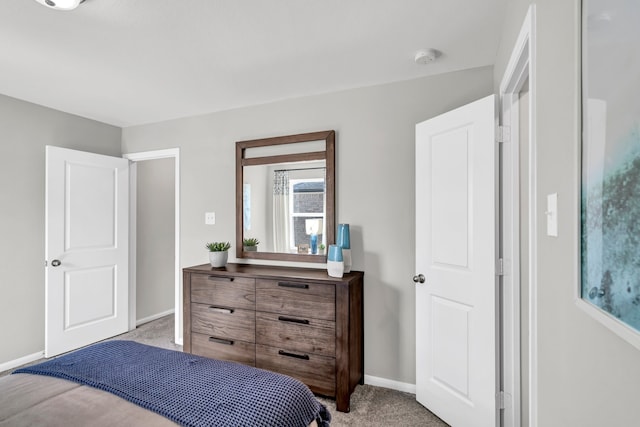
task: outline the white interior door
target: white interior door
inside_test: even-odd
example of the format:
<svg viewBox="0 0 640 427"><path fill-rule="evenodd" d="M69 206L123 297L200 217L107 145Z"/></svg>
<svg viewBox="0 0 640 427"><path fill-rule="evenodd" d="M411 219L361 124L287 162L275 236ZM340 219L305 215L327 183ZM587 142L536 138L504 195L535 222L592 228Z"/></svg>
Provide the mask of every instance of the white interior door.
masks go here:
<svg viewBox="0 0 640 427"><path fill-rule="evenodd" d="M128 247L129 181L128 160L56 147L46 146L46 254L45 357L51 357L127 331L128 325Z"/></svg>
<svg viewBox="0 0 640 427"><path fill-rule="evenodd" d="M416 273L424 275L424 284L416 276L416 399L452 426L495 426L498 420L496 403L497 377L496 260L496 171L494 129L494 97L490 96L416 125Z"/></svg>

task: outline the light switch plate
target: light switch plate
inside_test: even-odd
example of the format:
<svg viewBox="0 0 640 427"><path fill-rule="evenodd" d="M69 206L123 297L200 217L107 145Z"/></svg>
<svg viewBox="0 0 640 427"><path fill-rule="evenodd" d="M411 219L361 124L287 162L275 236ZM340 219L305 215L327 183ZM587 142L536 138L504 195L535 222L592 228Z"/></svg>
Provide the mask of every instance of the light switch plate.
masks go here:
<svg viewBox="0 0 640 427"><path fill-rule="evenodd" d="M215 212L205 212L205 224L208 225L215 225Z"/></svg>
<svg viewBox="0 0 640 427"><path fill-rule="evenodd" d="M547 208L546 212L547 220L547 236L558 237L558 214L557 197L557 193L547 194Z"/></svg>

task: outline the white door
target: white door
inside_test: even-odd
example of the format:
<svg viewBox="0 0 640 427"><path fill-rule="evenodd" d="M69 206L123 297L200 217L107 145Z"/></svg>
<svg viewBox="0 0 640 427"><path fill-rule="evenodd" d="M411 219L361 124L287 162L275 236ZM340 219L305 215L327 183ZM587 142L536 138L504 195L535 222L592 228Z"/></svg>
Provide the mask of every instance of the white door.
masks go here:
<svg viewBox="0 0 640 427"><path fill-rule="evenodd" d="M128 247L129 181L128 160L56 147L46 146L46 199L45 240L46 254L45 357L51 357L127 331L128 325Z"/></svg>
<svg viewBox="0 0 640 427"><path fill-rule="evenodd" d="M453 427L473 426L496 426L497 359L496 278L495 274L496 254L496 204L495 195L496 183L494 127L494 97L490 96L416 125L416 273L416 399Z"/></svg>

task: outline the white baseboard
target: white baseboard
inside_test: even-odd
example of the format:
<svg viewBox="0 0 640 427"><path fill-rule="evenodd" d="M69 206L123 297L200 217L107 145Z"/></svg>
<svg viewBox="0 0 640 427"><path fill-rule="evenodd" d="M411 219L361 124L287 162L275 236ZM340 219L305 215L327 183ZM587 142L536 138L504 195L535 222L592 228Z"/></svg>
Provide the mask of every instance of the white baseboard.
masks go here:
<svg viewBox="0 0 640 427"><path fill-rule="evenodd" d="M40 359L44 357L44 350L17 359L2 363L0 363L0 372L7 371L20 366L34 361ZM153 315L136 321L136 326L138 326L174 313L175 309L173 308L164 312Z"/></svg>
<svg viewBox="0 0 640 427"><path fill-rule="evenodd" d="M416 394L416 385L414 384L405 383L378 377L367 375L365 375L365 384L375 386L387 388L407 393Z"/></svg>
<svg viewBox="0 0 640 427"><path fill-rule="evenodd" d="M7 371L20 366L40 359L44 357L44 350L26 356L0 364L0 372Z"/></svg>
<svg viewBox="0 0 640 427"><path fill-rule="evenodd" d="M136 322L136 326L140 326L141 325L163 317L174 313L175 309L173 308L163 312L137 320Z"/></svg>

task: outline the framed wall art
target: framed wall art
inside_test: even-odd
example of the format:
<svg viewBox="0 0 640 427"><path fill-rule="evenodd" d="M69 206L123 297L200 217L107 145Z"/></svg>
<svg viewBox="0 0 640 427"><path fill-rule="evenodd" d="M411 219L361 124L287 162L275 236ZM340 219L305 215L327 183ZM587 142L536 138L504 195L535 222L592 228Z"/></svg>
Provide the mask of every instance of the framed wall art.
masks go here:
<svg viewBox="0 0 640 427"><path fill-rule="evenodd" d="M580 299L636 334L640 333L640 24L640 2L633 0L582 0L582 132L581 221L581 276Z"/></svg>

